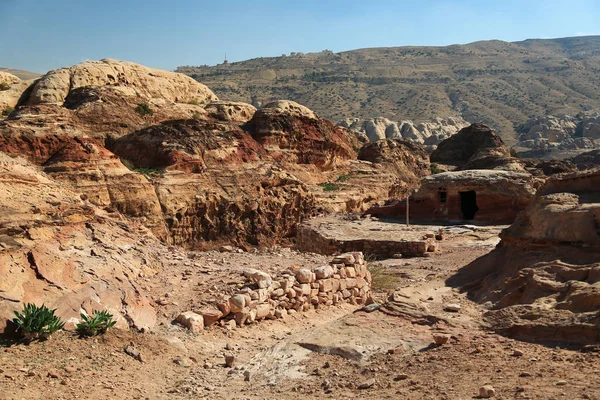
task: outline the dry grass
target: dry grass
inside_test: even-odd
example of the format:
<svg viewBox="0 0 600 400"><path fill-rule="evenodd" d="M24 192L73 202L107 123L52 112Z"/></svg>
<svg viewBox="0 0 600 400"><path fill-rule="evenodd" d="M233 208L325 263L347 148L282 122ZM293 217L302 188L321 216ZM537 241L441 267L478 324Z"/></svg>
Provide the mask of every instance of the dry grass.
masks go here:
<svg viewBox="0 0 600 400"><path fill-rule="evenodd" d="M380 263L369 263L368 268L371 273L372 281L372 287L373 291L378 292L387 292L392 290L396 290L400 285L400 279L394 272L390 271L390 268Z"/></svg>

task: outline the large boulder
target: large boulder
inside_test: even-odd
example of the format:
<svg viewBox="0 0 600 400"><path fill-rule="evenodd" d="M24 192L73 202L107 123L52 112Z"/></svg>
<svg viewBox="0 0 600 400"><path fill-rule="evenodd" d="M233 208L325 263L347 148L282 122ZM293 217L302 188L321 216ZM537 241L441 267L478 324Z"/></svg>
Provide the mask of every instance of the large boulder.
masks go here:
<svg viewBox="0 0 600 400"><path fill-rule="evenodd" d="M511 157L509 150L500 137L495 134L490 128L483 124L473 124L460 130L458 134L454 135L440 143L437 148L431 155L431 162L455 166L459 169L465 170L474 169L500 169L518 171L524 171L524 169L518 161Z"/></svg>

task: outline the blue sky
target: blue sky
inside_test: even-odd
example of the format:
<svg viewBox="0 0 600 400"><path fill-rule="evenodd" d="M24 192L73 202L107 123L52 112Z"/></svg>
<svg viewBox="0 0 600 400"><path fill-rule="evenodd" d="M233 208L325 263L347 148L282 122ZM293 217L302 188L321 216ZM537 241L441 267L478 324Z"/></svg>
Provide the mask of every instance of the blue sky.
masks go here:
<svg viewBox="0 0 600 400"><path fill-rule="evenodd" d="M0 66L41 72L91 59L112 58L132 61L153 67L172 70L180 65L216 64L222 62L226 51L230 61L238 61L261 56L276 56L294 51L310 52L328 49L336 52L360 48L411 45L444 45L494 39L513 41L529 38L545 38L600 34L600 0L547 0L543 1L513 0L419 0L415 1L389 0L292 0L266 0L250 1L228 0L118 0L0 0Z"/></svg>

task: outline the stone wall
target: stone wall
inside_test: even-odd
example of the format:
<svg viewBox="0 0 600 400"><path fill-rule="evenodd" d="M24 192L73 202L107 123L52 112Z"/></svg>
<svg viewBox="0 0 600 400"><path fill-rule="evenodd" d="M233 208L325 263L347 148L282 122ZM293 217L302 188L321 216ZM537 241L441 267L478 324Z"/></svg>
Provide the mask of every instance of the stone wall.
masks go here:
<svg viewBox="0 0 600 400"><path fill-rule="evenodd" d="M434 237L425 237L421 240L375 240L367 239L345 240L326 237L309 226L305 225L299 225L296 237L296 246L299 251L312 252L325 255L330 255L341 252L359 251L377 257L391 257L398 253L405 257L421 256L428 252L434 252L440 247Z"/></svg>
<svg viewBox="0 0 600 400"><path fill-rule="evenodd" d="M242 272L247 279L246 284L235 294L197 312L188 311L179 315L177 321L193 331L197 331L214 324L241 326L265 319L283 318L289 314L344 303L359 305L367 303L371 293L371 275L364 260L363 253L353 252L334 257L330 264L312 269L298 268L283 272L275 277L257 269L247 269Z"/></svg>

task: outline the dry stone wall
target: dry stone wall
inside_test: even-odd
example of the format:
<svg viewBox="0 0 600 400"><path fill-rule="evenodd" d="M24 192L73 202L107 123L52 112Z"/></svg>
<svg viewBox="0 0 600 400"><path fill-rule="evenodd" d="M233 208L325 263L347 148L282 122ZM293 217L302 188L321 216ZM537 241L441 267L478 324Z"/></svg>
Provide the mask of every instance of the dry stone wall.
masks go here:
<svg viewBox="0 0 600 400"><path fill-rule="evenodd" d="M312 309L344 303L359 305L367 303L371 293L371 275L361 252L351 252L334 257L329 264L312 269L304 268L293 268L275 277L256 269L247 269L242 271L248 282L236 293L231 296L195 312L189 311L179 315L177 321L191 330L197 332L203 328L216 324L241 326L262 320L284 318L289 314L308 311Z"/></svg>
<svg viewBox="0 0 600 400"><path fill-rule="evenodd" d="M299 225L296 237L296 248L301 251L312 252L325 255L331 255L340 252L345 252L358 251L378 257L391 257L397 254L407 257L421 256L428 252L433 252L439 250L439 244L434 237L425 237L420 240L381 240L367 239L345 240L325 236L308 225Z"/></svg>

